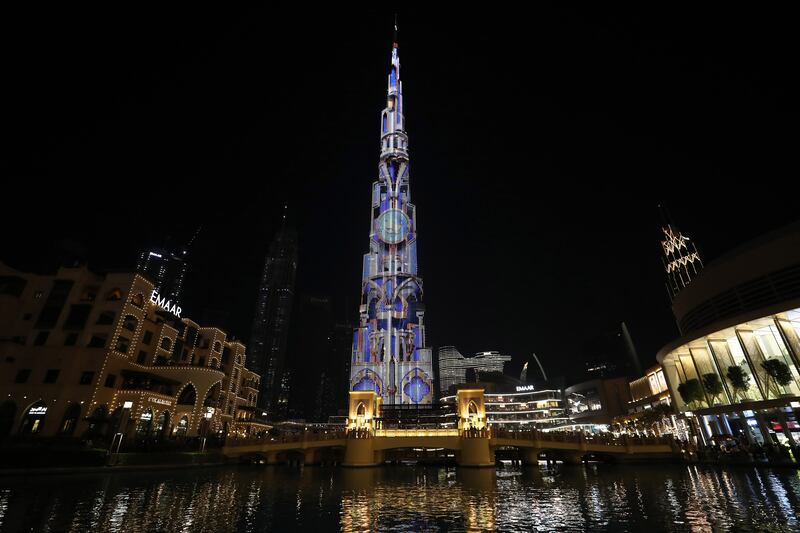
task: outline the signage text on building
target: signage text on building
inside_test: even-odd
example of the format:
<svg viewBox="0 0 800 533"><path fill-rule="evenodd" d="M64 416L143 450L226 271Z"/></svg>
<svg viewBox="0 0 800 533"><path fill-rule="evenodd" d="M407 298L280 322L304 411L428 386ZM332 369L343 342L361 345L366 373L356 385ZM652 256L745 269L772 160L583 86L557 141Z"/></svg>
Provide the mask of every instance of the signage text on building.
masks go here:
<svg viewBox="0 0 800 533"><path fill-rule="evenodd" d="M534 385L525 385L523 386L516 386L516 392L533 391L534 389Z"/></svg>
<svg viewBox="0 0 800 533"><path fill-rule="evenodd" d="M180 318L181 313L182 309L177 304L165 299L164 297L160 296L156 290L153 290L150 298L150 302L156 305L164 310L173 314Z"/></svg>

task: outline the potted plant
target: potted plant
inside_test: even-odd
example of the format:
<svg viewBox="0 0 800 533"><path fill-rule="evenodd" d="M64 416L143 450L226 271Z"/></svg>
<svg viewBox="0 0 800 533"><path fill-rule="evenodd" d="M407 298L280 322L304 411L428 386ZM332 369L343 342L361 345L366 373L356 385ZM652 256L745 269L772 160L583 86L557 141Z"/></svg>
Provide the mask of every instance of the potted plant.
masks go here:
<svg viewBox="0 0 800 533"><path fill-rule="evenodd" d="M719 397L723 392L723 386L717 374L712 372L713 373L707 373L702 375L702 382L706 392L711 400L711 405L716 404Z"/></svg>
<svg viewBox="0 0 800 533"><path fill-rule="evenodd" d="M776 397L781 395L780 387L785 387L791 383L793 379L788 365L779 359L769 359L762 362L761 365L767 375L766 380L766 394L768 400L770 390L774 390Z"/></svg>
<svg viewBox="0 0 800 533"><path fill-rule="evenodd" d="M685 382L678 385L677 390L685 404L691 408L693 408L694 403L702 400L703 396L699 381L696 379L690 379Z"/></svg>
<svg viewBox="0 0 800 533"><path fill-rule="evenodd" d="M726 376L729 381L734 392L734 396L742 401L748 399L747 392L750 386L750 376L741 366L733 365L728 367Z"/></svg>

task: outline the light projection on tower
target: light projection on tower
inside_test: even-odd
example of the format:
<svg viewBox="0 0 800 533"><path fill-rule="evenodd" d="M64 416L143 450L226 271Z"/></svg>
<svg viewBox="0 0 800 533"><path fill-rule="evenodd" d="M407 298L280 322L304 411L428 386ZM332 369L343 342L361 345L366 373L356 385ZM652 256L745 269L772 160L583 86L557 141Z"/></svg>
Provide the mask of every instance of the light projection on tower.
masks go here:
<svg viewBox="0 0 800 533"><path fill-rule="evenodd" d="M359 326L353 336L350 382L350 390L376 390L383 398L384 405L401 404L428 404L432 402L434 391L434 376L431 350L426 347L423 295L423 283L417 272L417 245L416 208L411 201L409 174L408 138L404 126L402 85L397 40L395 32L388 79L387 104L380 117L380 158L377 177L371 188L371 230L368 250L362 261L362 278Z"/></svg>

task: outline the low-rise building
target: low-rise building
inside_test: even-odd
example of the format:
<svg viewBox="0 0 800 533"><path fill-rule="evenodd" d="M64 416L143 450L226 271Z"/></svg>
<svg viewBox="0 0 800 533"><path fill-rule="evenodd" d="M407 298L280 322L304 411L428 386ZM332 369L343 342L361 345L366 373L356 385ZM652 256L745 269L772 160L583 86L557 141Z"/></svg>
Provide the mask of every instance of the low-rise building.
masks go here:
<svg viewBox="0 0 800 533"><path fill-rule="evenodd" d="M182 315L179 303L168 301L154 291L153 283L138 273L94 274L85 267L62 268L54 275L25 274L0 263L0 435L72 436L96 440L108 439L117 433L164 438L179 438L231 432L250 434L268 429L258 419L256 406L260 377L245 368L245 346L216 327L203 327Z"/></svg>
<svg viewBox="0 0 800 533"><path fill-rule="evenodd" d="M565 391L565 399L568 415L572 422L571 427L566 429L598 430L607 429L614 418L627 412L626 408L631 398L628 379L624 377L590 380L568 387Z"/></svg>
<svg viewBox="0 0 800 533"><path fill-rule="evenodd" d="M646 370L643 376L634 380L629 382L629 386L631 399L628 401L627 410L628 414L632 414L646 410L661 405L671 405L671 399L662 368L659 364Z"/></svg>
<svg viewBox="0 0 800 533"><path fill-rule="evenodd" d="M562 389L545 386L537 387L531 384L520 384L512 385L489 382L463 384L463 388L483 389L487 420L491 427L522 430L535 429L548 430L568 425L570 421L564 406ZM451 416L455 416L457 398L455 394L441 398L441 403L450 407Z"/></svg>

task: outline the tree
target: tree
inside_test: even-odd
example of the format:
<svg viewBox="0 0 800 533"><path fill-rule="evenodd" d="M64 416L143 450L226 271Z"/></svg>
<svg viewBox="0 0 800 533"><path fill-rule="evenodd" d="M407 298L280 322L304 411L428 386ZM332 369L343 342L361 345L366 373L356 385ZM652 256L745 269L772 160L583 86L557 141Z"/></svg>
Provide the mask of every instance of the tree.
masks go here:
<svg viewBox="0 0 800 533"><path fill-rule="evenodd" d="M707 394L711 399L711 405L717 403L717 399L723 392L723 386L717 374L712 372L713 373L707 373L702 375L702 382Z"/></svg>
<svg viewBox="0 0 800 533"><path fill-rule="evenodd" d="M640 417L641 422L646 429L651 429L660 433L662 433L659 426L665 426L665 419L669 419L669 417L673 412L671 406L664 404L659 404L649 409L645 410Z"/></svg>
<svg viewBox="0 0 800 533"><path fill-rule="evenodd" d="M699 381L696 379L690 379L685 382L678 385L677 389L683 401L692 409L694 403L702 400L703 396Z"/></svg>
<svg viewBox="0 0 800 533"><path fill-rule="evenodd" d="M761 366L765 371L767 375L766 384L766 392L768 400L770 390L774 390L776 398L781 394L780 387L785 387L791 383L793 379L788 365L779 359L769 359L762 362Z"/></svg>
<svg viewBox="0 0 800 533"><path fill-rule="evenodd" d="M729 381L734 392L734 396L743 400L748 399L747 392L750 386L750 375L740 366L734 365L728 367L727 374L726 376Z"/></svg>

